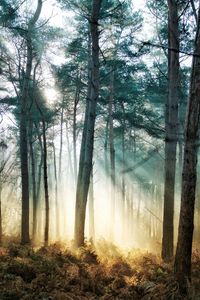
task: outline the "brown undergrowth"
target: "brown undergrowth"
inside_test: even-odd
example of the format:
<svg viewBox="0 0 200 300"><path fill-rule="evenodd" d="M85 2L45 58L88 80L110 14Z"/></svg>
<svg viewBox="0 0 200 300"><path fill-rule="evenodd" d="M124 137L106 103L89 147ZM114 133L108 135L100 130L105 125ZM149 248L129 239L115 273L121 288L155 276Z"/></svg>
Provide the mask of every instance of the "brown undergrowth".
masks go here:
<svg viewBox="0 0 200 300"><path fill-rule="evenodd" d="M158 300L183 299L179 294L179 290L178 285L173 276L172 265L163 263L158 256L138 250L134 250L124 253L115 246L104 241L98 242L95 249L89 244L75 252L73 252L59 244L55 244L37 249L12 243L0 248L0 300L79 300L94 299L109 300L115 299L122 300L153 299ZM186 299L199 299L200 289L200 253L196 250L193 255L193 279L190 288L190 296Z"/></svg>

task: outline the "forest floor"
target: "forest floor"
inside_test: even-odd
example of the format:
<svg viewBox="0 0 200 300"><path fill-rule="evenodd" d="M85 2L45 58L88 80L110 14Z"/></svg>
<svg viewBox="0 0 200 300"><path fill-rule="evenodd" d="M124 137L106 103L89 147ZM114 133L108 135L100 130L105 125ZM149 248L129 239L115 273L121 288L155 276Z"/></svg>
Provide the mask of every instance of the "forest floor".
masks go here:
<svg viewBox="0 0 200 300"><path fill-rule="evenodd" d="M119 299L123 300L152 299L158 300L183 299L179 294L179 289L176 281L173 276L173 268L172 264L164 264L159 257L149 253L138 250L133 250L124 254L115 246L102 241L98 246L95 251L89 245L73 254L69 249L63 249L61 245L56 244L36 249L11 243L6 246L0 248L0 300L84 300L89 299L93 300L97 299L106 300ZM192 283L190 287L190 296L186 299L200 299L200 253L196 249L193 253L193 264Z"/></svg>

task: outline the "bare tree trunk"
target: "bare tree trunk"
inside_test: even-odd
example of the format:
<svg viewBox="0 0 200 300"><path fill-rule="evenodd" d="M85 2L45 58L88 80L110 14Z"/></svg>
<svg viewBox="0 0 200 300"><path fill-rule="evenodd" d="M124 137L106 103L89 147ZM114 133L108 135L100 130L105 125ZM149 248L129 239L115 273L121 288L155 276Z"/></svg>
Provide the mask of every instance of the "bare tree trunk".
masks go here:
<svg viewBox="0 0 200 300"><path fill-rule="evenodd" d="M25 244L30 242L29 231L29 189L28 168L28 157L27 150L28 152L27 143L27 138L26 123L25 118L21 113L20 128L20 144L21 164L21 175L22 181L21 179L22 187L22 217L21 238L21 244Z"/></svg>
<svg viewBox="0 0 200 300"><path fill-rule="evenodd" d="M38 138L40 147L41 155L39 156L41 156L39 165L38 169L37 184L36 194L37 200L39 203L40 197L41 181L42 175L42 171L43 159L44 161L43 156L43 148L41 136L38 128L36 123L34 124L37 131Z"/></svg>
<svg viewBox="0 0 200 300"><path fill-rule="evenodd" d="M28 160L28 147L27 142L28 144L27 129L27 116L28 110L27 106L28 106L27 100L28 96L29 83L32 65L32 49L31 40L29 37L27 40L27 57L26 74L24 79L24 83L21 98L21 103L20 126L20 150L21 172L22 195L22 208L21 231L21 243L23 244L30 243L29 228L29 183Z"/></svg>
<svg viewBox="0 0 200 300"><path fill-rule="evenodd" d="M68 125L66 121L66 132L67 146L68 152L69 168L69 174L70 172L71 176L74 176L74 172L72 159L70 145L69 136L68 129Z"/></svg>
<svg viewBox="0 0 200 300"><path fill-rule="evenodd" d="M49 241L49 200L48 183L48 179L47 160L47 154L46 135L46 130L45 121L43 118L42 123L42 127L43 145L43 166L44 186L45 198L45 227L44 238L44 242L45 246L47 246Z"/></svg>
<svg viewBox="0 0 200 300"><path fill-rule="evenodd" d="M174 269L179 282L180 288L183 294L187 293L187 281L191 279L191 263L192 245L194 222L195 191L196 187L197 167L198 133L199 127L200 105L200 8L199 6L197 29L194 50L191 78L189 100L187 110L186 126L185 131L185 139L184 156L182 178L181 205L179 224L177 248L176 251Z"/></svg>
<svg viewBox="0 0 200 300"><path fill-rule="evenodd" d="M32 238L33 242L35 242L36 236L37 212L37 204L38 198L37 200L36 185L35 167L35 158L33 148L33 144L32 137L33 131L32 133L33 125L31 121L30 127L29 144L30 151L31 167L32 184L33 198L33 217L32 234Z"/></svg>
<svg viewBox="0 0 200 300"><path fill-rule="evenodd" d="M2 244L2 234L3 236L2 227L2 183L1 172L0 174L0 247Z"/></svg>
<svg viewBox="0 0 200 300"><path fill-rule="evenodd" d="M39 130L38 126L36 122L34 122L34 126L35 126L38 138L41 153L40 156L40 162L38 167L37 178L36 193L37 205L36 212L37 216L36 218L36 222L35 227L36 225L36 232L38 235L38 227L39 219L41 219L41 215L40 217L38 213L39 213L38 208L40 204L41 189L42 175L44 156L43 149L43 145L41 135L39 131ZM36 103L36 104L38 108L37 101Z"/></svg>
<svg viewBox="0 0 200 300"><path fill-rule="evenodd" d="M174 199L175 181L176 159L177 137L178 115L178 96L179 74L179 43L178 20L178 11L177 4L175 0L168 0L169 15L168 16L169 21L168 22L169 46L168 55L168 98L166 108L166 115L165 124L166 128L165 151L165 174L164 197L164 204L163 227L162 250L162 258L167 261L173 257L174 229ZM171 50L169 49L175 49L178 51Z"/></svg>
<svg viewBox="0 0 200 300"><path fill-rule="evenodd" d="M61 114L60 129L60 145L59 160L59 174L58 172L59 181L61 181L62 166L62 157L63 141L63 121L64 111L63 104L62 102ZM61 182L59 183L63 184Z"/></svg>
<svg viewBox="0 0 200 300"><path fill-rule="evenodd" d="M45 203L45 221L44 240L44 245L47 246L49 241L49 197L48 178L47 158L47 152L46 133L46 129L45 118L44 114L37 101L37 99L35 99L35 103L38 110L41 116L42 124L42 141L40 135L38 128L36 123L35 126L38 132L38 136L42 152L43 162L43 181L44 185ZM43 140L43 144L42 146L42 142Z"/></svg>
<svg viewBox="0 0 200 300"><path fill-rule="evenodd" d="M89 237L92 241L93 243L95 239L95 233L94 216L94 188L93 183L94 185L93 180L93 168L92 168L90 180L89 193Z"/></svg>
<svg viewBox="0 0 200 300"><path fill-rule="evenodd" d="M141 206L141 199L142 193L141 192L142 190L141 183L139 183L138 190L139 190L138 193L137 209L137 222L141 221L140 220L140 216Z"/></svg>
<svg viewBox="0 0 200 300"><path fill-rule="evenodd" d="M27 127L28 105L29 89L29 85L32 68L32 61L33 57L32 48L32 38L31 40L32 31L40 15L42 7L42 0L38 0L37 7L35 12L33 16L30 20L28 24L28 28L26 34L26 42L27 56L25 74L23 79L23 83L20 100L21 104L20 123L20 150L21 172L22 194L22 208L21 231L21 243L23 244L30 243L29 228L29 183L28 160L28 146Z"/></svg>
<svg viewBox="0 0 200 300"><path fill-rule="evenodd" d="M121 190L122 202L122 213L123 231L123 236L127 235L126 234L126 225L128 225L124 222L126 222L126 199L127 201L127 210L129 206L129 201L126 196L126 176L123 172L122 174ZM126 130L125 113L124 103L122 100L121 106L123 114L122 121L122 150L121 148L122 154L122 169L125 169L126 166L125 161L125 134Z"/></svg>
<svg viewBox="0 0 200 300"><path fill-rule="evenodd" d="M101 0L93 0L92 5L92 11L90 21L90 28L92 45L91 70L91 77L90 77L88 90L90 91L89 96L87 100L87 104L85 118L83 135L82 139L78 178L77 184L76 199L75 222L75 246L78 247L84 245L85 220L87 199L89 186L90 176L92 168L93 151L94 137L94 131L96 115L96 109L99 93L99 38L98 23L100 12L101 4Z"/></svg>
<svg viewBox="0 0 200 300"><path fill-rule="evenodd" d="M108 154L108 135L109 127L108 129L109 125L109 120L106 120L105 136L104 149L104 166L105 168L106 182L107 185L107 177L109 173L109 169Z"/></svg>
<svg viewBox="0 0 200 300"><path fill-rule="evenodd" d="M114 138L113 118L113 114L114 94L114 73L113 69L111 73L110 84L110 91L108 107L109 123L109 140L110 160L110 190L111 210L111 215L110 219L111 223L110 232L110 238L114 238L114 232L115 214L115 208L116 202L115 204L116 199L115 194L115 186L116 182L115 173L115 157Z"/></svg>
<svg viewBox="0 0 200 300"><path fill-rule="evenodd" d="M58 202L58 187L57 172L56 155L55 146L53 141L52 140L53 156L54 171L55 187L55 203L56 217L55 215L56 219L55 221L56 225L56 238L59 239L60 235L60 212Z"/></svg>
<svg viewBox="0 0 200 300"><path fill-rule="evenodd" d="M80 83L79 85L80 77L79 73L78 71L77 78L77 84L74 101L73 116L73 154L74 168L75 186L77 183L77 119L77 107L79 102L80 92Z"/></svg>

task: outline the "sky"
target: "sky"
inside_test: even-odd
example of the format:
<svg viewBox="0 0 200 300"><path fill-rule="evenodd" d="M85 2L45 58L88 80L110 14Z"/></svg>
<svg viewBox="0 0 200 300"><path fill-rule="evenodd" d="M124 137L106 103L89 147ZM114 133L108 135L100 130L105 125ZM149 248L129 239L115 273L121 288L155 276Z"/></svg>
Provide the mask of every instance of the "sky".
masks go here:
<svg viewBox="0 0 200 300"><path fill-rule="evenodd" d="M58 5L55 0L49 0L44 2L42 13L42 17L47 18L47 19L50 18L49 24L54 25L61 27L65 26L66 19L66 15L69 18L73 16L73 14L67 13L63 13L63 11L62 9L58 7ZM146 0L132 0L134 7L136 10L141 9L141 10L145 10L145 4Z"/></svg>

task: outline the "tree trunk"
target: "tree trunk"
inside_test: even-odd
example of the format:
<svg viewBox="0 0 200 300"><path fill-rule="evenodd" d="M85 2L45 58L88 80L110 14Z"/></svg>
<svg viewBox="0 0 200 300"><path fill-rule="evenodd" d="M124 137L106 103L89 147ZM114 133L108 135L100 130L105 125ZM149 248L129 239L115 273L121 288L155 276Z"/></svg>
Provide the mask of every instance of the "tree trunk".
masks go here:
<svg viewBox="0 0 200 300"><path fill-rule="evenodd" d="M2 183L1 172L0 174L0 247L2 244L2 233L3 235L2 228Z"/></svg>
<svg viewBox="0 0 200 300"><path fill-rule="evenodd" d="M61 185L62 185L61 180L62 176L61 178L62 168L62 157L63 141L63 123L64 111L63 104L62 102L61 114L60 129L60 144L59 159L59 174L58 172L59 176L58 177Z"/></svg>
<svg viewBox="0 0 200 300"><path fill-rule="evenodd" d="M70 177L75 176L74 173L72 158L71 153L70 145L69 136L69 132L68 132L69 130L67 120L66 122L66 135L67 145L68 155L69 171Z"/></svg>
<svg viewBox="0 0 200 300"><path fill-rule="evenodd" d="M191 279L191 263L192 245L194 221L195 191L196 187L197 167L198 134L200 109L200 9L199 7L198 19L195 43L190 86L189 100L187 109L187 113L185 133L185 141L184 154L182 178L181 203L180 217L179 221L178 238L174 267L175 273L178 279L180 288L184 295L187 291L187 281Z"/></svg>
<svg viewBox="0 0 200 300"><path fill-rule="evenodd" d="M123 172L122 174L121 190L122 204L122 213L123 231L122 233L124 237L126 234L126 224L127 226L126 219L126 199L127 201L127 210L129 206L129 201L126 196L126 176ZM126 129L125 114L125 110L123 101L122 100L121 106L123 114L122 121L122 125L121 123L122 129L122 165L122 169L125 169L126 166L125 161L125 135Z"/></svg>
<svg viewBox="0 0 200 300"><path fill-rule="evenodd" d="M41 186L42 170L43 162L44 158L43 160L43 148L42 141L39 130L38 129L36 122L35 125L35 129L36 127L39 142L41 154L40 157L40 162L38 167L37 184L36 195L38 203L40 199Z"/></svg>
<svg viewBox="0 0 200 300"><path fill-rule="evenodd" d="M113 114L114 94L114 72L112 69L111 73L110 84L110 90L108 107L109 125L109 140L110 160L110 193L111 209L111 213L110 220L111 224L110 233L110 238L113 239L114 235L115 212L115 185L116 178L115 177L115 157L114 138L113 118Z"/></svg>
<svg viewBox="0 0 200 300"><path fill-rule="evenodd" d="M53 141L52 140L53 156L54 171L55 187L55 209L56 213L55 215L56 221L55 219L56 227L56 239L59 240L60 234L60 212L58 202L58 186L57 173L56 156L55 146Z"/></svg>
<svg viewBox="0 0 200 300"><path fill-rule="evenodd" d="M32 185L33 197L33 217L32 234L32 238L33 242L35 242L36 236L37 212L37 203L38 199L37 198L36 187L35 164L35 158L33 148L32 134L34 133L32 131L33 125L31 121L30 128L29 145L30 150L31 168Z"/></svg>
<svg viewBox="0 0 200 300"><path fill-rule="evenodd" d="M43 145L43 175L44 183L45 201L45 225L44 238L44 242L45 246L47 246L49 241L49 200L48 183L48 179L47 160L47 154L46 135L46 130L45 121L43 118L42 123L42 127Z"/></svg>
<svg viewBox="0 0 200 300"><path fill-rule="evenodd" d="M94 137L94 131L96 115L96 109L99 93L99 38L98 23L100 12L101 4L101 0L93 0L92 5L92 12L90 20L90 27L92 46L91 69L91 74L89 82L88 91L89 91L88 95L86 111L85 116L84 128L81 147L81 151L79 165L79 169L77 185L76 198L75 223L75 247L79 247L84 245L85 218L86 212L86 206L89 186L90 176L92 168L93 151Z"/></svg>
<svg viewBox="0 0 200 300"><path fill-rule="evenodd" d="M31 40L32 31L40 15L42 7L42 0L38 0L37 7L35 12L33 16L30 20L28 24L28 28L26 34L26 40L27 56L25 74L23 79L23 83L20 100L21 104L20 123L20 150L21 172L22 196L22 209L21 230L21 243L25 244L30 242L29 231L29 183L28 160L28 148L27 125L28 104L29 90L29 83L31 75L33 54L32 51L32 38Z"/></svg>
<svg viewBox="0 0 200 300"><path fill-rule="evenodd" d="M38 234L37 229L38 231L39 221L39 213L38 209L40 202L41 189L42 175L44 157L43 156L43 147L41 135L39 131L38 125L35 121L34 124L37 134L40 147L40 160L37 172L37 176L36 193L37 204L36 213L37 217L36 218L36 222L35 226L36 234ZM37 106L37 101L36 104Z"/></svg>
<svg viewBox="0 0 200 300"><path fill-rule="evenodd" d="M21 231L21 244L25 244L30 242L29 231L29 182L28 161L28 147L27 142L28 144L27 129L27 119L28 107L27 109L28 104L27 102L29 86L29 82L31 73L32 63L32 48L31 39L27 37L27 57L26 74L24 79L24 83L21 98L21 103L20 126L20 151L21 173L22 195L22 208Z"/></svg>
<svg viewBox="0 0 200 300"><path fill-rule="evenodd" d="M79 102L80 92L80 85L79 80L80 82L80 76L78 71L77 78L77 84L74 101L73 114L73 154L74 170L74 174L75 186L77 183L77 119L77 106Z"/></svg>
<svg viewBox="0 0 200 300"><path fill-rule="evenodd" d="M93 183L94 185L93 178L93 167L92 167L90 180L89 193L89 237L94 243L95 237L95 233L94 216L94 188Z"/></svg>
<svg viewBox="0 0 200 300"><path fill-rule="evenodd" d="M164 197L163 231L162 246L162 258L167 261L173 257L174 229L174 199L175 181L176 159L177 137L178 115L178 96L179 74L179 43L178 20L178 13L177 4L175 0L168 0L168 7L169 11L168 20L168 33L169 37L168 39L169 43L168 58L168 97L166 107L165 128L166 128L165 151L165 174ZM178 51L171 50L169 49L175 49Z"/></svg>

